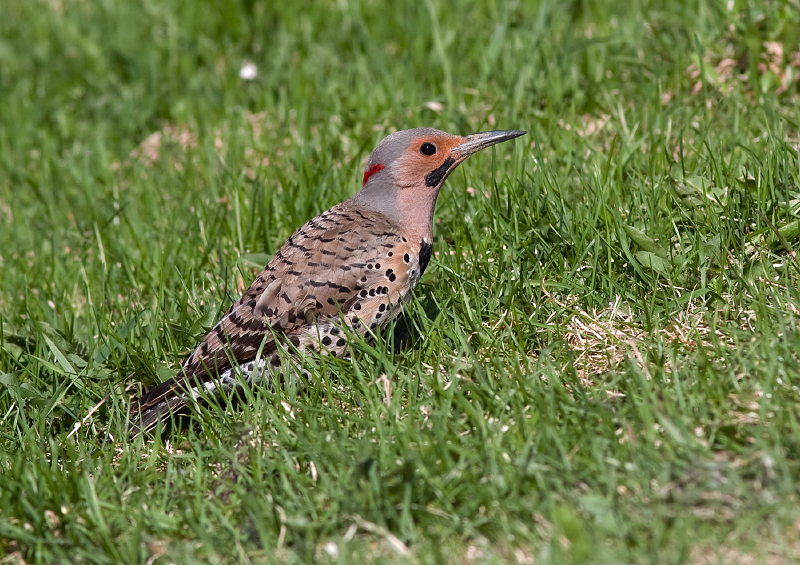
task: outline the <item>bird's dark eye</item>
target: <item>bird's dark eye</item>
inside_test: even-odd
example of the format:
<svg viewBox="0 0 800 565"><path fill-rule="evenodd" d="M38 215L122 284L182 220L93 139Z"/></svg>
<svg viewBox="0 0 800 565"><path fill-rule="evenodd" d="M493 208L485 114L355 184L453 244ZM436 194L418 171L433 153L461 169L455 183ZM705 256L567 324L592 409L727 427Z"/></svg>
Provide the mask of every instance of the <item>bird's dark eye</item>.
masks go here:
<svg viewBox="0 0 800 565"><path fill-rule="evenodd" d="M420 148L420 151L423 155L430 156L436 153L437 149L435 145L431 143L423 143Z"/></svg>

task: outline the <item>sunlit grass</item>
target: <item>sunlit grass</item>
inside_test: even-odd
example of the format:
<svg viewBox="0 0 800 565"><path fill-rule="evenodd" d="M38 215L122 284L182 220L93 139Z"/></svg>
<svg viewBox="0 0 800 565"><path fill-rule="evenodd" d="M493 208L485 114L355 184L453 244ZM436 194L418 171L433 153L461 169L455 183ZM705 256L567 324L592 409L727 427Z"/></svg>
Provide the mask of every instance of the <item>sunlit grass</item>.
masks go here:
<svg viewBox="0 0 800 565"><path fill-rule="evenodd" d="M126 562L717 563L799 559L800 375L800 258L800 131L800 17L791 4L411 2L55 2L0 2L0 411L0 560L11 562ZM124 433L129 397L175 374L173 370L297 226L358 190L364 160L379 139L392 131L421 125L463 134L490 129L526 129L529 135L470 158L447 182L437 205L433 259L401 324L372 343L355 342L350 360L330 359L309 366L320 386L304 393L265 386L243 391L244 402L199 409L187 426L129 440ZM258 69L251 81L239 77L248 62Z"/></svg>

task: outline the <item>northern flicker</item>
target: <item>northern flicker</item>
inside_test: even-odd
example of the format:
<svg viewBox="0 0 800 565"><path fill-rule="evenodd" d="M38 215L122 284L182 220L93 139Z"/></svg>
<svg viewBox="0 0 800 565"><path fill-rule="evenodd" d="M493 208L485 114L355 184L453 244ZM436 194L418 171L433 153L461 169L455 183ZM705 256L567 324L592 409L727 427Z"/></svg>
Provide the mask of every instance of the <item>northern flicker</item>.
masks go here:
<svg viewBox="0 0 800 565"><path fill-rule="evenodd" d="M241 297L206 336L184 363L175 377L154 387L131 404L129 431L132 435L151 429L198 398L235 387L241 377L247 382L258 381L272 372L296 371L296 367L285 367L281 353L297 350L338 356L345 352L349 332L369 336L397 316L426 268L432 253L432 228L435 204L440 190L448 175L470 155L487 147L524 135L525 131L491 131L461 137L427 127L396 132L383 139L370 156L365 169L362 188L354 196L309 221L289 238Z"/></svg>

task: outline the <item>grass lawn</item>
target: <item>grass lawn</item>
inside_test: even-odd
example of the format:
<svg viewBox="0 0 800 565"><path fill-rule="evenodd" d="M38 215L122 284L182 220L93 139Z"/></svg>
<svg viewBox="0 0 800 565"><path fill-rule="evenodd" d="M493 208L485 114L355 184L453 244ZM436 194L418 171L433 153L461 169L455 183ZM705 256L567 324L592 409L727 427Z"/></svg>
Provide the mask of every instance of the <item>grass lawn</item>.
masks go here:
<svg viewBox="0 0 800 565"><path fill-rule="evenodd" d="M779 564L800 560L800 5L792 1L402 1L350 0L271 2L263 0L2 0L0 15L0 563L242 563ZM173 375L175 368L297 226L358 190L366 157L381 138L395 130L425 126L462 134L493 129L526 129L530 135L472 157L451 176L438 199L433 258L405 318L375 343L355 342L350 360L308 361L319 386L305 394L262 386L243 391L246 401L197 410L188 426L129 440L124 433L130 397Z"/></svg>

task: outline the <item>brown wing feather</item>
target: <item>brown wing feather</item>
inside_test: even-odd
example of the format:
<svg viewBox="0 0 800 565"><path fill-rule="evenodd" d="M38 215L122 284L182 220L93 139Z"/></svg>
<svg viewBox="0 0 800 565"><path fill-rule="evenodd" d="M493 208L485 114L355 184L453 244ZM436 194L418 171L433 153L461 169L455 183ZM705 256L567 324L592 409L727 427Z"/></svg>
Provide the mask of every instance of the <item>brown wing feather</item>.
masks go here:
<svg viewBox="0 0 800 565"><path fill-rule="evenodd" d="M158 385L131 404L131 433L151 429L174 412L184 407L185 401L175 401L184 398L188 390L212 379L218 374L236 364L242 364L254 359L261 345L265 354L275 350L273 334L292 336L319 317L337 317L353 304L353 299L363 286L364 267L374 253L375 234L398 234L397 227L383 215L358 209L343 203L315 218L294 233L257 277L250 287L205 337L175 377Z"/></svg>

